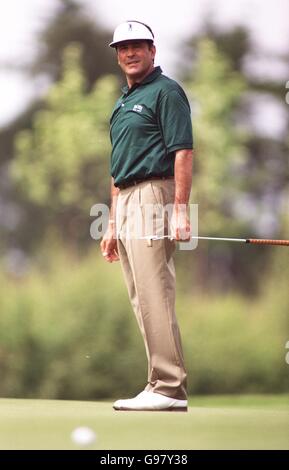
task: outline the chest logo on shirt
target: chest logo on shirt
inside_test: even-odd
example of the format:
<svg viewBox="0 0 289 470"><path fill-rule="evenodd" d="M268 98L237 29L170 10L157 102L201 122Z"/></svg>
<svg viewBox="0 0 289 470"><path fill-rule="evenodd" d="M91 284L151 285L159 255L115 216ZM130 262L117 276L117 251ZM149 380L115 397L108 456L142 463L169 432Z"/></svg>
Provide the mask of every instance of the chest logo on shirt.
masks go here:
<svg viewBox="0 0 289 470"><path fill-rule="evenodd" d="M143 106L141 105L134 105L133 110L133 111L141 113L143 109Z"/></svg>

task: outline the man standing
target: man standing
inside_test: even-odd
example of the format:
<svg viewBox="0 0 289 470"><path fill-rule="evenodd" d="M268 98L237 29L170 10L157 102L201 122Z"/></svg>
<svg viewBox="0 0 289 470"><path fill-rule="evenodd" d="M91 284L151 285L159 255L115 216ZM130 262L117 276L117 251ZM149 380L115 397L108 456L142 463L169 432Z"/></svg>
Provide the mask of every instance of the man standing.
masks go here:
<svg viewBox="0 0 289 470"><path fill-rule="evenodd" d="M120 259L130 299L144 340L148 362L148 381L145 389L134 398L118 400L113 405L115 410L187 411L186 374L180 336L175 313L175 273L172 255L175 249L175 241L188 239L190 232L190 224L187 214L192 178L192 129L189 103L183 90L176 82L163 75L161 68L154 66L155 53L154 36L150 27L138 21L126 21L116 28L111 46L116 49L118 63L126 76L127 84L112 113L110 127L112 147L111 164L112 183L111 190L112 201L108 228L101 243L102 254L109 263ZM170 227L167 217L163 215L164 233L171 236L149 241L140 237L128 236L124 228L130 221L131 207L138 208L143 219L148 205L166 206L168 203L173 205Z"/></svg>

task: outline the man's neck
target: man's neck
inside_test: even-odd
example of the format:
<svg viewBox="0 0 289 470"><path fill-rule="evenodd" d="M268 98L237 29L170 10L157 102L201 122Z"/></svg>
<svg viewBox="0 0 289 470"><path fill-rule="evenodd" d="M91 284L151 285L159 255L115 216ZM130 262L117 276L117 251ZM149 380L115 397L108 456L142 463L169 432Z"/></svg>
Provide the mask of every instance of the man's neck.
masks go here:
<svg viewBox="0 0 289 470"><path fill-rule="evenodd" d="M140 83L154 70L154 66L153 63L149 70L144 74L142 76L136 77L132 77L126 76L127 80L127 82L129 89L133 87L132 86L138 83Z"/></svg>

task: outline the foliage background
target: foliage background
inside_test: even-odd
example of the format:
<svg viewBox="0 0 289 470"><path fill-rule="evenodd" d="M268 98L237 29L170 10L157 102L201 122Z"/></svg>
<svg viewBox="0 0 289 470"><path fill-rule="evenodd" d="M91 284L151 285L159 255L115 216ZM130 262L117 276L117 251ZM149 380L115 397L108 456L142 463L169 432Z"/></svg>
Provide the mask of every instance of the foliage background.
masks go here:
<svg viewBox="0 0 289 470"><path fill-rule="evenodd" d="M41 32L39 54L26 72L34 76L43 72L51 78L51 87L42 99L34 103L6 128L0 129L0 200L1 204L0 281L0 396L93 399L135 393L143 388L146 378L146 362L144 348L131 310L118 264L106 265L100 256L98 243L91 239L89 232L91 223L90 210L94 203L109 203L109 115L122 83L114 58L105 46L110 35L85 15L78 3L62 0L60 9ZM288 238L289 228L288 214L289 188L288 137L280 135L271 137L256 133L247 122L255 101L269 95L286 109L284 82L276 80L254 80L247 72L243 62L252 49L247 29L235 28L226 32L217 31L209 24L184 47L182 83L191 101L196 150L192 202L199 204L199 235L238 237ZM193 252L177 252L178 291L177 310L183 337L190 393L284 392L289 390L289 367L285 360L289 336L288 249L280 247L259 247L201 242Z"/></svg>

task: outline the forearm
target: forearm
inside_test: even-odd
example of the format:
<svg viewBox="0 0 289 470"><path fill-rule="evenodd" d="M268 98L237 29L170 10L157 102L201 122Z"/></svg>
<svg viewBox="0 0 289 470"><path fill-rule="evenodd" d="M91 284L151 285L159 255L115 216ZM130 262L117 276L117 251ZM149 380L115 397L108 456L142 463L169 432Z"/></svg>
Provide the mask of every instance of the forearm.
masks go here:
<svg viewBox="0 0 289 470"><path fill-rule="evenodd" d="M192 183L192 177L193 155L193 151L191 150L186 149L182 150L176 151L175 164L175 204L188 204L189 202L190 195Z"/></svg>
<svg viewBox="0 0 289 470"><path fill-rule="evenodd" d="M112 177L111 184L111 204L109 216L109 221L107 229L104 235L100 245L102 253L107 262L111 262L116 261L119 259L118 255L116 233L116 210L117 200L119 192L119 189L114 186L114 181Z"/></svg>
<svg viewBox="0 0 289 470"><path fill-rule="evenodd" d="M111 203L109 219L111 223L116 221L116 211L117 199L119 194L119 190L118 188L114 186L114 178L111 178Z"/></svg>

